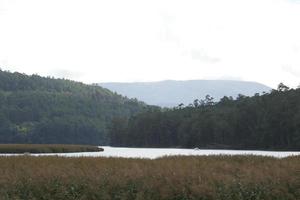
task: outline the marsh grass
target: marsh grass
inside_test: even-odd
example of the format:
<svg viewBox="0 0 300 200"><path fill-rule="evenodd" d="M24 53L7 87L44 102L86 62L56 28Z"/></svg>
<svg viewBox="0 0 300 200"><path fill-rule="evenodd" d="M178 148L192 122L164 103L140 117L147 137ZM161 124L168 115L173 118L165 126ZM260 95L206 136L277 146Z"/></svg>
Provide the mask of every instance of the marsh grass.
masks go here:
<svg viewBox="0 0 300 200"><path fill-rule="evenodd" d="M74 158L18 156L20 157L0 157L0 199L9 200L13 199L24 200L54 199L59 200L108 200L112 199L117 200L157 200L161 199L166 200L254 200L262 199L267 200L300 200L300 183L300 157L292 157L281 159L252 156L213 156L191 157L167 157L154 160L142 159L108 158Z"/></svg>
<svg viewBox="0 0 300 200"><path fill-rule="evenodd" d="M82 145L75 145L55 144L0 144L0 153L8 153L6 154L14 153L18 154L27 153L61 153L80 152L88 152L103 151L103 149L96 147L98 146Z"/></svg>

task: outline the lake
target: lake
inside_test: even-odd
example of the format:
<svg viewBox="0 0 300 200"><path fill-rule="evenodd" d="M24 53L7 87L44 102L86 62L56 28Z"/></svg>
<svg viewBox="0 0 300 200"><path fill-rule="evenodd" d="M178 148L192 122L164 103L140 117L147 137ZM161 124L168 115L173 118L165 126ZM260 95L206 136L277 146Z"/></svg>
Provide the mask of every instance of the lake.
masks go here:
<svg viewBox="0 0 300 200"><path fill-rule="evenodd" d="M293 152L271 151L263 151L229 150L206 150L198 149L200 150L188 149L164 148L125 148L104 146L104 152L93 152L71 153L44 154L31 154L37 156L46 156L50 155L53 156L76 157L111 157L134 158L146 158L153 159L165 156L171 156L180 155L187 156L191 155L195 156L212 155L249 155L268 156L280 158L288 157L289 156L300 155L300 152ZM2 156L8 156L19 155L21 154L2 154Z"/></svg>

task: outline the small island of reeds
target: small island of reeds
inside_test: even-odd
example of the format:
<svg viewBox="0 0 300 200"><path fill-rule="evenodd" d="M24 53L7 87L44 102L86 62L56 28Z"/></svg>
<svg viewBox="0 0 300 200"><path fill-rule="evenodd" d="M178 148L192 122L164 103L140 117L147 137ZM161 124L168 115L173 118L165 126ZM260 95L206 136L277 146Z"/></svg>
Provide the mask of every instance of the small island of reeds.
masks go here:
<svg viewBox="0 0 300 200"><path fill-rule="evenodd" d="M98 147L99 146L83 145L77 145L57 144L0 144L0 154L13 154L42 153L65 153L86 152L94 152L103 151L103 149Z"/></svg>

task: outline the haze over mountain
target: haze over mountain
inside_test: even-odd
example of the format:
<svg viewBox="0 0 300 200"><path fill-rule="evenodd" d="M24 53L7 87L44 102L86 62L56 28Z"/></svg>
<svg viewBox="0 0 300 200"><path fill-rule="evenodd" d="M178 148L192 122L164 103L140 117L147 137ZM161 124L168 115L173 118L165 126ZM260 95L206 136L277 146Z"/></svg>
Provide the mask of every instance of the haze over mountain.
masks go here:
<svg viewBox="0 0 300 200"><path fill-rule="evenodd" d="M256 93L268 92L272 89L265 85L255 82L238 81L226 80L191 80L185 81L165 80L167 81L153 82L116 83L112 82L108 83L99 83L99 85L110 90L126 96L130 98L136 98L148 104L152 105L156 105L166 107L172 107L176 106L181 103L187 105L191 103L196 99L203 99L208 94L213 97L216 102L221 98L225 96L229 96L236 97L240 94L248 96L252 96Z"/></svg>

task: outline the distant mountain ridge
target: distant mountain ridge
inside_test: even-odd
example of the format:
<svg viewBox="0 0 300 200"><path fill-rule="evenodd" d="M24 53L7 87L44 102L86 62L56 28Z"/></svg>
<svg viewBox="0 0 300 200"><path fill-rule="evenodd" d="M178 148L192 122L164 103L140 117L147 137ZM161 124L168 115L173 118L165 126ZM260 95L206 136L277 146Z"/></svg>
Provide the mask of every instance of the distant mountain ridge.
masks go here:
<svg viewBox="0 0 300 200"><path fill-rule="evenodd" d="M172 107L176 106L181 103L187 105L192 102L196 99L202 99L208 94L213 97L217 101L221 98L225 96L231 96L235 98L238 94L242 94L248 96L252 96L256 93L269 92L272 88L262 84L254 82L241 81L223 80L191 80L185 81L165 80L167 81L153 82L145 82L123 83L112 82L108 83L99 83L99 85L110 90L126 96L130 98L136 98L150 105L156 105L164 107Z"/></svg>

